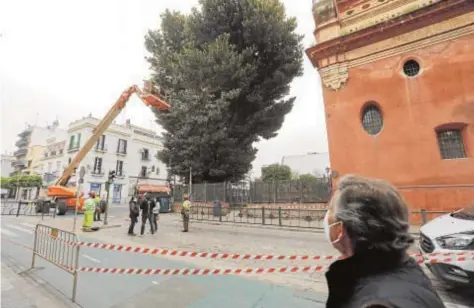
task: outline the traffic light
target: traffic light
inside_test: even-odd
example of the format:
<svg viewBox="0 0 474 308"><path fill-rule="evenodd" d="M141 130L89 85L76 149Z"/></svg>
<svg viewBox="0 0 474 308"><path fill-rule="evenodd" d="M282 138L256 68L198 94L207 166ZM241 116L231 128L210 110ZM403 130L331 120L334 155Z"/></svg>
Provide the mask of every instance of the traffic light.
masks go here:
<svg viewBox="0 0 474 308"><path fill-rule="evenodd" d="M115 177L115 171L109 171L108 180L109 183L112 183Z"/></svg>

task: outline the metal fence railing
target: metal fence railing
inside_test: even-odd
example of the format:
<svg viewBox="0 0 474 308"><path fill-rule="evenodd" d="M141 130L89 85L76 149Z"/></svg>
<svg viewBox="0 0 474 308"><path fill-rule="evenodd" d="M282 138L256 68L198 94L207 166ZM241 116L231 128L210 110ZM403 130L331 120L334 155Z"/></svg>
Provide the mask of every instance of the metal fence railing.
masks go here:
<svg viewBox="0 0 474 308"><path fill-rule="evenodd" d="M271 206L267 207L224 206L219 207L215 206L193 206L190 213L190 219L196 221L207 221L225 223L231 223L255 225L273 226L295 228L300 228L319 229L323 228L323 220L326 213L327 209L291 209ZM427 211L423 209L422 210L412 211L410 219L416 221L420 221L422 225L438 216L450 213L446 211Z"/></svg>
<svg viewBox="0 0 474 308"><path fill-rule="evenodd" d="M250 203L322 203L328 201L330 194L330 182L325 178L318 178L313 180L296 180L265 182L254 182L254 181L234 183L227 182L217 183L212 183L192 184L191 195L193 202L210 202L218 200L235 205L242 205ZM183 195L188 194L190 190L188 185L176 185L173 190L174 200L179 202L183 200Z"/></svg>
<svg viewBox="0 0 474 308"><path fill-rule="evenodd" d="M260 225L296 228L323 228L322 222L326 211L325 209L286 209L273 207L249 208L240 206L226 207L207 207L193 206L190 213L190 219L201 221L211 221L229 223Z"/></svg>
<svg viewBox="0 0 474 308"><path fill-rule="evenodd" d="M79 240L76 234L46 225L41 224L37 224L35 229L34 238L34 242L31 269L33 269L35 266L37 256L45 260L72 275L73 275L72 297L72 301L75 302L76 296L79 259L79 252L80 246L76 244L80 241Z"/></svg>
<svg viewBox="0 0 474 308"><path fill-rule="evenodd" d="M45 202L37 201L16 201L14 202L2 202L1 207L1 215L22 216L51 216L55 217L56 213L56 210L52 211L49 203Z"/></svg>

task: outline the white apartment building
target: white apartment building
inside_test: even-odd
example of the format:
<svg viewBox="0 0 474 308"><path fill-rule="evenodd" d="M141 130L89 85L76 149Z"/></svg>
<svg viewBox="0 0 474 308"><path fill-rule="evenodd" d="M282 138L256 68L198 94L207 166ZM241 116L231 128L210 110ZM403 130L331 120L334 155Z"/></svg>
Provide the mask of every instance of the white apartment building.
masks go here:
<svg viewBox="0 0 474 308"><path fill-rule="evenodd" d="M38 167L38 174L42 175L44 185L47 186L53 184L55 180L59 178L64 169L67 165L66 150L66 140L68 135L66 130L58 132L55 136L52 136L46 140L46 145L42 154L42 158L41 163Z"/></svg>
<svg viewBox="0 0 474 308"><path fill-rule="evenodd" d="M17 159L12 155L6 154L2 154L1 157L1 177L9 177L10 175L14 170L12 166L12 163Z"/></svg>
<svg viewBox="0 0 474 308"><path fill-rule="evenodd" d="M153 131L136 126L128 122L124 125L111 124L105 133L98 141L94 147L84 158L80 163L86 170L83 186L83 190L86 195L90 191L94 191L102 196L105 195L105 183L108 178L109 171L116 171L116 177L110 188L110 201L115 204L125 203L135 177L145 177L157 179L153 184L166 184L167 170L164 164L156 158L158 151L162 149L162 139ZM60 160L65 168L92 134L93 129L99 124L99 119L89 116L69 124L64 152L64 160ZM70 185L76 181L75 177L70 179ZM52 159L51 168L56 166ZM59 158L55 162L59 164Z"/></svg>
<svg viewBox="0 0 474 308"><path fill-rule="evenodd" d="M300 175L307 174L311 174L317 177L323 177L327 175L330 167L329 153L320 153L314 152L300 155L296 155L286 156L282 157L281 162L282 165L286 165L290 167L292 171Z"/></svg>
<svg viewBox="0 0 474 308"><path fill-rule="evenodd" d="M61 131L59 128L59 122L55 121L53 124L46 127L32 126L30 125L18 135L20 138L16 143L18 150L13 153L16 159L13 163L14 171L29 174L39 173L39 169L42 164L42 156L47 139Z"/></svg>

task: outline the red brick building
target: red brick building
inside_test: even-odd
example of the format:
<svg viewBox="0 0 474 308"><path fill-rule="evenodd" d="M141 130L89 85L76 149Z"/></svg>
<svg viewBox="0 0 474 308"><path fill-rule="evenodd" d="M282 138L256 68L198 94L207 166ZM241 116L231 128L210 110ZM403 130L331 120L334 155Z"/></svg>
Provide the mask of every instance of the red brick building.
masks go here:
<svg viewBox="0 0 474 308"><path fill-rule="evenodd" d="M313 14L316 25L314 33L317 44L305 51L320 74L323 87L331 166L337 175L357 174L389 180L400 188L413 209L448 210L460 208L474 201L474 0L313 0Z"/></svg>

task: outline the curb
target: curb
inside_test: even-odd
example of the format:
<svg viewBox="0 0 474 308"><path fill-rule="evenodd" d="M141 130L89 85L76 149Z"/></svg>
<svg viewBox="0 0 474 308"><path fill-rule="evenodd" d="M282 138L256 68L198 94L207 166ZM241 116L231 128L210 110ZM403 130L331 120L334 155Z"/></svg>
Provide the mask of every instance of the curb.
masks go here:
<svg viewBox="0 0 474 308"><path fill-rule="evenodd" d="M111 225L101 226L100 225L99 230L103 229L118 228L122 227L122 224L114 224L116 225Z"/></svg>
<svg viewBox="0 0 474 308"><path fill-rule="evenodd" d="M283 227L285 226L280 227L269 225L253 225L249 224L229 223L224 223L208 221L198 220L189 220L194 223L194 222L203 224L219 226L224 225L243 228L266 229L274 230L291 231L296 232L319 233L324 233L324 229L319 227L313 228L299 228ZM419 238L419 232L409 232L415 239Z"/></svg>

